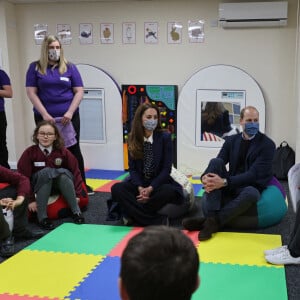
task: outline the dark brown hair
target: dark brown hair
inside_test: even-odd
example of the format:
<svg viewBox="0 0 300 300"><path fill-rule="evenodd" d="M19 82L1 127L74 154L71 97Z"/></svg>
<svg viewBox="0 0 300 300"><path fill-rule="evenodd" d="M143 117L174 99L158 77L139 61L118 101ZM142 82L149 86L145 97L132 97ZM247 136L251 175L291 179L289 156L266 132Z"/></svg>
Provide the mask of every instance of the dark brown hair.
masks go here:
<svg viewBox="0 0 300 300"><path fill-rule="evenodd" d="M128 149L131 156L135 159L142 159L143 157L143 149L144 133L144 129L142 121L142 117L145 111L148 109L152 108L156 110L158 118L158 123L156 128L155 131L159 131L162 130L161 126L160 117L160 113L158 108L156 105L149 103L140 104L135 113L132 123L131 131L128 136Z"/></svg>

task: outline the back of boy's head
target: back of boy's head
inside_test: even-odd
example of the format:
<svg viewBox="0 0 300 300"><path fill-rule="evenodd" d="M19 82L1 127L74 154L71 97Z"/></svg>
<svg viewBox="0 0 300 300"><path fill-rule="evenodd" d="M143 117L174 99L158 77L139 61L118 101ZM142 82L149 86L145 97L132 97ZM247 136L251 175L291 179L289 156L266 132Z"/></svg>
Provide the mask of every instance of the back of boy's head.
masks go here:
<svg viewBox="0 0 300 300"><path fill-rule="evenodd" d="M196 249L192 241L179 230L171 227L163 226L150 226L145 228L142 232L132 238L129 242L123 253L121 260L121 265L120 278L130 300L172 300L188 300L197 288L199 281L198 275L199 263L199 257Z"/></svg>

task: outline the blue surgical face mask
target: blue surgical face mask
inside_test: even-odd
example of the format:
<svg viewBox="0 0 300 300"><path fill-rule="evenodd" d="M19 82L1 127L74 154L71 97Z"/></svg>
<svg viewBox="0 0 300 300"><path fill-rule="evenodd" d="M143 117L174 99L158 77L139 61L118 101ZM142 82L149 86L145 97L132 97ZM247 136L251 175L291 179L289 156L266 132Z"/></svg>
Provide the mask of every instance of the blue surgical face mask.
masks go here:
<svg viewBox="0 0 300 300"><path fill-rule="evenodd" d="M250 123L245 123L245 128L244 130L246 134L250 137L251 137L257 134L259 130L259 123L257 122L248 122Z"/></svg>
<svg viewBox="0 0 300 300"><path fill-rule="evenodd" d="M158 122L158 120L156 119L146 119L143 124L143 125L145 129L150 131L154 131L157 126Z"/></svg>

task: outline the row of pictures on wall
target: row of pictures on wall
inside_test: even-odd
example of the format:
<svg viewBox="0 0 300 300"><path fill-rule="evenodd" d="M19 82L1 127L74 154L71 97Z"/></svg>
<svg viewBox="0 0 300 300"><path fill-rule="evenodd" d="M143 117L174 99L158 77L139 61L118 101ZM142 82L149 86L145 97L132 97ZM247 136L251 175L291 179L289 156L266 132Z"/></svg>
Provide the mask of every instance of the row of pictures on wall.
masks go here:
<svg viewBox="0 0 300 300"><path fill-rule="evenodd" d="M188 21L188 30L189 42L194 43L199 43L204 42L204 21L201 20L197 21ZM182 37L183 25L179 22L167 22L167 42L171 44L182 44ZM157 44L159 40L159 26L158 22L144 22L144 43L149 44ZM122 44L136 44L136 22L122 22ZM103 44L112 44L115 42L114 27L114 23L100 23L100 42ZM89 23L81 23L79 26L79 38L80 44L93 44L93 24ZM63 44L71 44L72 38L72 33L70 24L57 24L56 34L60 39ZM48 33L48 24L36 24L34 27L34 37L36 44L41 44L44 38Z"/></svg>

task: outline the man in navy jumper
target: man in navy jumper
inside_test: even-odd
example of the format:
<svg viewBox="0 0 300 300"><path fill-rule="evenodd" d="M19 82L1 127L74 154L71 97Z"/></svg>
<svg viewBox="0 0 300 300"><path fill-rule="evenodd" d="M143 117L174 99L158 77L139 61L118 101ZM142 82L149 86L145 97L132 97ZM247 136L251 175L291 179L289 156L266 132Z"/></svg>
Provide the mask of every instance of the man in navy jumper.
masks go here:
<svg viewBox="0 0 300 300"><path fill-rule="evenodd" d="M241 110L240 119L240 124L243 129L242 133L227 137L217 157L211 160L207 168L201 177L205 192L202 201L202 206L204 217L188 218L184 219L182 225L189 230L200 230L198 237L200 241L210 239L213 233L217 232L228 223L246 211L259 200L261 193L266 187L273 175L272 168L272 163L275 149L275 145L273 141L265 135L259 131L259 111L254 107L248 106ZM228 170L225 168L228 163Z"/></svg>

